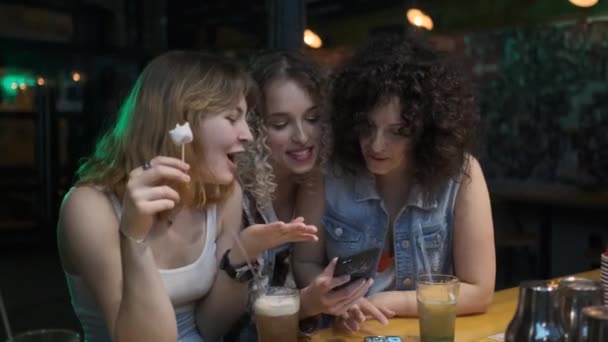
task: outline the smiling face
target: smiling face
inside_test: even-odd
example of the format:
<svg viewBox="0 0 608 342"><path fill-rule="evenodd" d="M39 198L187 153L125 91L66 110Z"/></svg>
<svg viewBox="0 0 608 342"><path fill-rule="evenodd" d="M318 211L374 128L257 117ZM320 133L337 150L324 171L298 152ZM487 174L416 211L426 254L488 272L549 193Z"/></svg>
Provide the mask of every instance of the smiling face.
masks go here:
<svg viewBox="0 0 608 342"><path fill-rule="evenodd" d="M401 108L399 99L396 97L391 97L388 101L384 101L375 106L368 115L369 122L361 129L359 141L361 150L368 170L375 175L382 176L399 173L404 173L407 167L411 167L411 139L407 137L410 127L401 117Z"/></svg>
<svg viewBox="0 0 608 342"><path fill-rule="evenodd" d="M228 185L234 181L236 173L236 164L234 160L235 155L244 151L245 144L252 141L252 135L247 124L246 119L247 105L244 97L242 95L235 105L231 108L219 113L210 113L205 115L195 133L199 138L195 141L203 155L203 161L202 170L207 170L209 174L204 176L211 182L222 185Z"/></svg>
<svg viewBox="0 0 608 342"><path fill-rule="evenodd" d="M321 130L320 123L320 116L317 105L313 101L305 89L300 86L296 81L289 79L277 79L268 83L263 89L264 93L266 113L264 118L267 134L266 142L271 151L271 157L275 173L279 174L283 173L303 174L312 170L316 164L319 150Z"/></svg>

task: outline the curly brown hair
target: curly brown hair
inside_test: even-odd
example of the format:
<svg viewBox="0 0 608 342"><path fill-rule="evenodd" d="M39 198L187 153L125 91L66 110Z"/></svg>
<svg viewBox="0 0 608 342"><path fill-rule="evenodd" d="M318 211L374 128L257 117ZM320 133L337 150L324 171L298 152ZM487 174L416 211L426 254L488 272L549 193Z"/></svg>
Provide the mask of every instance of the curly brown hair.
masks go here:
<svg viewBox="0 0 608 342"><path fill-rule="evenodd" d="M239 158L239 176L244 189L252 193L260 204L268 204L276 187L273 170L270 164L271 152L266 143L267 135L265 116L266 112L264 97L264 88L272 81L279 79L287 79L296 81L308 94L319 109L321 116L321 138L319 158L320 164L326 161L330 152L330 131L325 102L322 94L326 94L327 80L327 75L319 65L308 56L298 51L265 51L255 56L250 63L249 69L253 78L257 83L262 98L255 110L249 113L248 120L252 132L254 136L254 141L248 147L244 156Z"/></svg>
<svg viewBox="0 0 608 342"><path fill-rule="evenodd" d="M467 155L473 151L476 141L479 118L478 109L470 86L458 69L436 50L416 36L410 34L403 36L384 36L376 38L356 52L333 76L331 95L331 120L334 141L333 156L337 166L351 174L366 169L359 143L360 129L368 124L368 113L376 106L395 96L401 101L401 118L410 125L411 130L408 134L412 140L412 157L415 167L413 178L427 191L432 191L444 182L466 170L468 160Z"/></svg>

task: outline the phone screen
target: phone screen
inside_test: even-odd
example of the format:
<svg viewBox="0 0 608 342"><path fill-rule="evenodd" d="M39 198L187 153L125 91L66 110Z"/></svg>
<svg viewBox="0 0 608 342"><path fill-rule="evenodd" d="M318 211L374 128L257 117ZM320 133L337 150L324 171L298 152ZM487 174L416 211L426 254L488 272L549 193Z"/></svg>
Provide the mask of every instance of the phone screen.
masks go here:
<svg viewBox="0 0 608 342"><path fill-rule="evenodd" d="M401 338L397 336L366 336L365 338L365 342L402 342Z"/></svg>

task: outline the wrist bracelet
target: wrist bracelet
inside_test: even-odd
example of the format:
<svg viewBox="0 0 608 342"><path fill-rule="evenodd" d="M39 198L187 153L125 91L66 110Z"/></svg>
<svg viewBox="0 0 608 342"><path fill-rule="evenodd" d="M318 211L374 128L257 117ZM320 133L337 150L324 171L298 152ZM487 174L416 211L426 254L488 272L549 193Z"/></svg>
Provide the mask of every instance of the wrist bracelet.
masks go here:
<svg viewBox="0 0 608 342"><path fill-rule="evenodd" d="M119 230L120 234L128 239L133 242L140 245L145 245L146 243L146 237L139 239L137 239L133 237L124 231L123 229L119 228Z"/></svg>
<svg viewBox="0 0 608 342"><path fill-rule="evenodd" d="M301 336L305 336L309 337L313 335L320 327L321 323L321 319L322 315L321 314L309 317L300 320L299 323L299 333Z"/></svg>

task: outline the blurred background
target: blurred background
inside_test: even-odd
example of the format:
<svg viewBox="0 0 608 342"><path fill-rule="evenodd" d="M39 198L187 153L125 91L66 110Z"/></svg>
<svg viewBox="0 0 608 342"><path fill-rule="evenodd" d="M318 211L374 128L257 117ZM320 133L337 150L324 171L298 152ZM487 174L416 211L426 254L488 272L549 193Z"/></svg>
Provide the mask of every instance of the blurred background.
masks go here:
<svg viewBox="0 0 608 342"><path fill-rule="evenodd" d="M169 49L209 50L245 61L257 50L273 47L306 50L328 69L338 66L356 47L375 34L413 32L425 36L441 50L451 53L474 81L482 117L482 140L479 153L492 196L498 259L497 289L516 285L523 279L558 276L599 267L600 254L608 239L608 0L224 0L220 1L188 0L0 0L0 194L0 283L14 331L46 327L80 328L73 314L55 247L55 226L61 198L70 187L79 159L90 153L97 136L111 122L120 103L146 62Z"/></svg>

